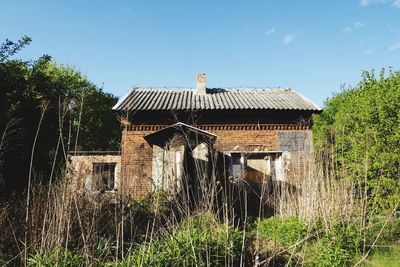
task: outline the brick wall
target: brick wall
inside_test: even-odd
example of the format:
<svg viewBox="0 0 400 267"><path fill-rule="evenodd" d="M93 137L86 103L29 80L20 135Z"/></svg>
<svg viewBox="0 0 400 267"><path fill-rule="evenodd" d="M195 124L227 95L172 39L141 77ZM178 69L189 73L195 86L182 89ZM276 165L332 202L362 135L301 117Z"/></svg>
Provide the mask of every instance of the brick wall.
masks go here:
<svg viewBox="0 0 400 267"><path fill-rule="evenodd" d="M217 139L214 148L219 151L279 151L283 146L290 150L291 156L290 172L288 173L288 177L301 177L309 169L306 169L308 163L304 161L305 157L309 157L311 153L311 143L307 146L292 145L287 143L294 142L295 136L306 137L305 142L302 138L297 143L311 142L311 131L308 125L285 124L254 125L217 124L219 125L197 125L197 127L217 135ZM151 192L152 186L151 173L152 175L152 147L145 141L143 137L165 127L161 125L138 125L126 124L122 133L121 152L121 163L122 167L121 171L122 183L121 185L125 193L134 197L140 198L145 196ZM283 133L289 133L289 135L282 134Z"/></svg>
<svg viewBox="0 0 400 267"><path fill-rule="evenodd" d="M120 182L121 172L121 155L101 154L87 154L78 152L76 155L72 154L68 156L67 174L68 181L71 182L74 187L79 190L84 190L86 185L92 181L93 177L93 165L96 163L115 163L115 189L119 190L121 186Z"/></svg>
<svg viewBox="0 0 400 267"><path fill-rule="evenodd" d="M151 166L152 168L152 147L145 141L143 137L155 131L131 130L124 129L122 132L121 143L121 184L122 192L127 195L139 198L146 196L151 191L152 185L151 177L152 173Z"/></svg>

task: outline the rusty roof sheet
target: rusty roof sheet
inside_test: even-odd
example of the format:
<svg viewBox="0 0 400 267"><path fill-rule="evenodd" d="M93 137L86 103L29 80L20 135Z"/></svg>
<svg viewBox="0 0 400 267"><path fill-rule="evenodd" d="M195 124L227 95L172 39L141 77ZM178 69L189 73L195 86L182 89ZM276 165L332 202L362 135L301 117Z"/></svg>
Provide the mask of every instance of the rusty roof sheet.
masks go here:
<svg viewBox="0 0 400 267"><path fill-rule="evenodd" d="M137 87L129 91L128 94L120 99L113 109L118 111L129 110L153 111L170 110L189 110L187 111L196 110L300 110L319 111L321 108L294 90L289 88L232 88L228 89L216 88L207 88L207 94L203 95L197 94L195 89L189 88L145 88Z"/></svg>

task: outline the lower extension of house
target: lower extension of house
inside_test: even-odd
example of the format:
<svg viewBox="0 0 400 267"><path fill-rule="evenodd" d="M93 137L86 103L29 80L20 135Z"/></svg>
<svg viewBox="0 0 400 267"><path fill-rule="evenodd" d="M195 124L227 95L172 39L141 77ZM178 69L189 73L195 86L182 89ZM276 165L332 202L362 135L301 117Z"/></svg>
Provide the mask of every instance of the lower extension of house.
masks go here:
<svg viewBox="0 0 400 267"><path fill-rule="evenodd" d="M196 88L134 88L112 108L121 118L122 139L120 152L74 152L69 155L69 169L73 180L79 188L91 191L114 191L136 198L142 198L159 189L175 194L184 191L197 192L199 188L215 176L231 183L243 182L250 185L256 185L271 181L293 184L307 174L312 152L312 115L321 111L319 107L297 92L288 88L206 88L205 74L198 74Z"/></svg>

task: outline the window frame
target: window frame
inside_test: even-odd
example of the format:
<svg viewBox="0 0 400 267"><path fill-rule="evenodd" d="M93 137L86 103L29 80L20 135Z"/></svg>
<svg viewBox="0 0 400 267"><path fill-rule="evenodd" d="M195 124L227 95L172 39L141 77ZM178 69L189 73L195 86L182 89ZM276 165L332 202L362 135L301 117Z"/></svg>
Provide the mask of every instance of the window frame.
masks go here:
<svg viewBox="0 0 400 267"><path fill-rule="evenodd" d="M116 176L117 162L93 162L92 167L92 183L91 188L92 186L92 191L109 192L115 192L116 190ZM110 170L110 174L112 173L112 187L107 187L110 189L106 189L106 187L102 176L98 174L96 174L96 167L101 165L106 166L111 166L112 168L112 172Z"/></svg>
<svg viewBox="0 0 400 267"><path fill-rule="evenodd" d="M226 152L230 157L230 174L231 172L233 182L238 182L242 180L246 180L246 169L248 165L248 161L252 159L261 159L263 158L267 160L267 157L269 157L270 166L265 169L270 171L269 177L272 181L279 182L285 182L287 177L286 176L286 170L284 156L289 152L279 151L230 151ZM279 166L280 170L275 169Z"/></svg>

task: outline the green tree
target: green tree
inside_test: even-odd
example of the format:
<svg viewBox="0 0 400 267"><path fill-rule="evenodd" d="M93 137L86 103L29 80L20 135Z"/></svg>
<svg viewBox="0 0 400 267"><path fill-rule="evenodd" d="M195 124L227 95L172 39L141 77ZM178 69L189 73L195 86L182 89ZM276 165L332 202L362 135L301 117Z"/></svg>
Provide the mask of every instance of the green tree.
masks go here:
<svg viewBox="0 0 400 267"><path fill-rule="evenodd" d="M345 90L326 101L323 113L314 117L314 129L315 145L318 153L324 157L326 162L333 162L335 171L338 178L345 178L357 181L362 189L366 186L371 208L379 211L392 210L394 206L400 199L400 185L399 181L400 173L400 72L395 73L390 70L387 75L383 69L378 77L372 72L363 72L362 80L356 87Z"/></svg>
<svg viewBox="0 0 400 267"><path fill-rule="evenodd" d="M10 41L12 40L6 39L5 41L0 47L0 63L4 62L6 59L15 54L23 48L31 43L32 39L31 38L27 36L23 36L21 39L16 42Z"/></svg>
<svg viewBox="0 0 400 267"><path fill-rule="evenodd" d="M0 150L0 174L5 182L7 189L13 190L26 188L26 180L29 169L29 164L33 141L38 125L41 112L40 107L45 101L49 106L45 113L35 148L33 170L35 180L47 181L52 173L57 174L63 165L67 150L77 148L83 150L115 150L119 148L119 121L111 109L116 102L117 98L97 87L79 72L70 67L56 64L49 55L45 55L34 61L27 61L9 58L30 42L30 37L25 37L15 43L8 40L1 45L0 54L0 133L4 136ZM52 171L54 165L57 172Z"/></svg>

